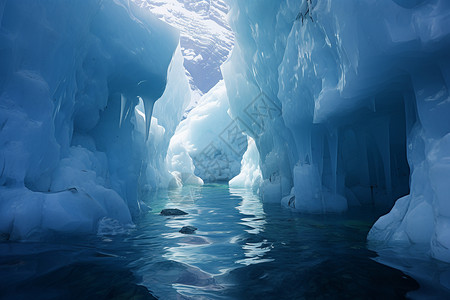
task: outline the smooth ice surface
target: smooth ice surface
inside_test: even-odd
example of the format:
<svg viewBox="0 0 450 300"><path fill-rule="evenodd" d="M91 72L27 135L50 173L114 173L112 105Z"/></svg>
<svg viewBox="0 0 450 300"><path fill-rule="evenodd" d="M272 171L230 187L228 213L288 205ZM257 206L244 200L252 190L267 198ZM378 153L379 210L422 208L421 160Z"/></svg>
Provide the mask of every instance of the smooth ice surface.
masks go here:
<svg viewBox="0 0 450 300"><path fill-rule="evenodd" d="M261 169L264 180L261 190L264 201L281 201L295 210L318 213L344 211L350 206L372 203L376 206L391 208L396 199L401 198L389 214L375 224L368 236L370 240L427 245L433 257L450 262L450 209L448 199L450 110L450 2L443 0L413 1L336 1L332 0L254 1L230 1L229 23L236 34L236 45L230 58L223 67L232 116L240 118L245 125L240 128L255 140L261 159Z"/></svg>
<svg viewBox="0 0 450 300"><path fill-rule="evenodd" d="M180 119L189 97L189 87L183 71L180 49L172 61L179 37L176 31L128 1L19 1L7 0L0 3L0 141L1 145L0 231L13 239L25 239L39 236L41 232L75 232L80 233L97 231L98 221L107 218L124 225L131 222L130 211L140 210L139 194L158 185L168 176L167 169L157 164L164 159L169 139ZM169 112L155 104L155 121L159 126L153 126L151 137L159 143L149 142L153 105L161 97ZM167 81L171 80L170 91L164 93ZM164 156L151 155L153 150Z"/></svg>

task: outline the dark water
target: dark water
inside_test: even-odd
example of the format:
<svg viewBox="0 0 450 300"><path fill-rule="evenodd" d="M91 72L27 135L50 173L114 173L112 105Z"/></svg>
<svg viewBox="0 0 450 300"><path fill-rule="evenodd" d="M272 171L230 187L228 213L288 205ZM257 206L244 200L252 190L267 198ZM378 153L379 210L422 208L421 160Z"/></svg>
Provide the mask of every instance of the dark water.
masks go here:
<svg viewBox="0 0 450 300"><path fill-rule="evenodd" d="M162 193L147 201L152 210L137 217L135 228L123 229L111 227L105 234L79 237L54 237L43 243L22 243L0 242L0 299L257 299L402 299L405 295L422 298L433 294L436 299L450 297L450 292L442 281L450 268L447 264L422 260L402 260L387 249L384 258L367 249L366 234L379 215L370 208L354 210L338 215L304 215L292 212L276 204L262 204L257 196L246 190L230 190L226 185L212 185L199 188L186 188ZM178 208L190 213L186 216L166 217L158 214L164 208ZM182 226L191 225L199 228L194 235L186 235L178 232ZM419 276L419 282L404 273L418 274L422 269L433 278L425 280ZM433 275L436 267L441 277Z"/></svg>

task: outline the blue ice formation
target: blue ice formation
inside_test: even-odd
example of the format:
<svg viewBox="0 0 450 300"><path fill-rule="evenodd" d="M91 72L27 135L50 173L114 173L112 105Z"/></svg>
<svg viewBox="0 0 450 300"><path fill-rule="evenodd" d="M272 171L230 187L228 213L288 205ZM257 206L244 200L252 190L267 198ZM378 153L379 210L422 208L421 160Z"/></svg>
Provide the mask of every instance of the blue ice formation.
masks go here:
<svg viewBox="0 0 450 300"><path fill-rule="evenodd" d="M261 190L264 201L279 201L296 210L316 213L345 211L349 206L365 203L388 206L399 198L391 212L378 220L368 235L368 240L428 245L434 258L450 261L450 111L450 2L445 0L400 1L396 0L368 1L304 0L282 1L244 1L230 0L230 24L236 35L236 45L229 60L222 66L229 99L231 116L240 118L245 125L240 128L255 140L260 156L261 169L264 180Z"/></svg>
<svg viewBox="0 0 450 300"><path fill-rule="evenodd" d="M168 169L158 165L165 157L170 139L189 99L189 88L182 64L178 32L128 1L40 1L30 0L18 1L8 0L0 2L0 106L1 142L0 159L1 169L0 184L0 232L7 234L13 239L31 239L39 236L41 232L96 232L99 220L108 219L124 224L132 222L130 213L140 209L139 195L168 182ZM154 104L159 99L164 105Z"/></svg>
<svg viewBox="0 0 450 300"><path fill-rule="evenodd" d="M434 258L450 262L450 94L450 2L446 0L279 0L230 0L229 22L235 33L236 44L229 59L222 68L224 80L211 90L179 125L190 99L190 90L183 65L178 32L128 0L105 1L93 0L81 1L8 0L0 2L0 198L0 232L14 239L31 239L47 232L90 232L105 227L105 220L112 224L132 223L132 212L140 210L143 195L160 187L201 184L203 180L229 180L232 187L251 187L260 193L264 201L275 201L301 212L316 213L341 212L354 205L369 204L394 208L376 222L368 236L371 241L426 245ZM212 143L212 137L218 138L219 144Z"/></svg>

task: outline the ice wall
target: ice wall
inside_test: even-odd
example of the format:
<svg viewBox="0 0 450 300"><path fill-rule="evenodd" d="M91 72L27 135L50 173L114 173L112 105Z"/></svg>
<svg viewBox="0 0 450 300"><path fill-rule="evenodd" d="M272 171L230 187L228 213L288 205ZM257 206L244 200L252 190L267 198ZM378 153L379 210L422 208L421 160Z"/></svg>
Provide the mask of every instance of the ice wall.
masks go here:
<svg viewBox="0 0 450 300"><path fill-rule="evenodd" d="M127 1L65 1L8 0L0 2L0 144L0 161L2 165L0 179L0 231L12 239L31 238L45 232L94 232L100 220L115 220L123 224L131 222L130 210L139 210L138 191L139 183L149 177L146 173L148 158L148 138L154 102L163 94L166 84L168 67L178 43L177 32ZM164 120L160 118L158 122L165 125L171 117Z"/></svg>
<svg viewBox="0 0 450 300"><path fill-rule="evenodd" d="M291 161L295 161L296 152L291 133L286 127L282 118L281 103L278 98L278 67L283 59L285 44L285 40L291 26L291 19L278 18L277 14L281 1L250 1L246 2L234 1L229 1L230 8L229 19L230 25L235 32L235 46L229 59L222 67L222 71L227 90L230 106L230 114L237 122L242 130L254 139L260 155L262 173L264 177L264 181L261 187L261 195L265 201L278 201L284 196L290 193L292 184L292 173L290 167Z"/></svg>
<svg viewBox="0 0 450 300"><path fill-rule="evenodd" d="M200 99L198 105L189 112L186 117L177 127L175 134L171 140L167 157L169 168L177 180L171 185L178 186L185 184L203 184L203 182L213 182L228 181L239 174L241 158L247 147L247 137L239 128L237 122L231 118L228 113L229 107L227 94L224 82L221 81Z"/></svg>
<svg viewBox="0 0 450 300"><path fill-rule="evenodd" d="M180 46L178 46L168 71L167 86L161 98L156 101L154 106L150 129L150 134L147 142L148 158L146 176L139 186L142 191L153 191L158 188L166 188L170 186L173 180L178 179L170 173L169 167L166 158L169 148L169 144L175 133L177 127L183 118L186 108L191 100L191 91L188 80L184 72L184 60L181 51ZM141 128L143 129L142 133L145 133L145 121L144 114L140 113ZM140 108L143 113L143 102Z"/></svg>
<svg viewBox="0 0 450 300"><path fill-rule="evenodd" d="M344 210L350 205L365 203L389 207L400 197L392 211L377 222L369 234L368 239L392 242L429 244L433 257L450 262L450 203L448 187L450 147L450 101L448 89L450 82L450 2L443 0L399 1L337 1L333 0L291 1L231 1L230 23L236 34L237 45L223 70L228 92L231 113L243 120L245 132L254 138L261 156L261 167L264 178L263 195L285 196L283 203L297 210L309 212L336 212Z"/></svg>

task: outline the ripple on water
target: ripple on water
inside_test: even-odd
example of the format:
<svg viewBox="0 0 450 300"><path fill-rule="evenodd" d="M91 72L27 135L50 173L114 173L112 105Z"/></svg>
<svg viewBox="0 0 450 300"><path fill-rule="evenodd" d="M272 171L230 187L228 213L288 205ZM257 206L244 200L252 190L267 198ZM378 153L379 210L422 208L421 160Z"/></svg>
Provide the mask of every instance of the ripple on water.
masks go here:
<svg viewBox="0 0 450 300"><path fill-rule="evenodd" d="M450 296L446 281L450 276L450 266L437 262L404 260L388 251L379 251L380 256L366 248L366 234L378 215L371 210L362 209L338 215L306 215L295 213L276 204L263 204L258 197L248 190L231 189L223 185L209 185L202 187L191 187L161 192L145 201L153 210L135 217L135 227L122 230L113 222L105 221L101 236L61 239L36 244L0 242L0 298L13 299L17 297L39 299L57 298L80 299L92 297L118 299L135 298L144 299L156 297L162 299L284 299L303 298L308 299L351 298L403 298L405 294L418 288L418 283L410 277L419 272L433 276L438 268L438 280L427 280L417 277L423 288L410 295L423 296L439 289L439 295ZM164 217L158 213L165 208L176 208L188 212L188 215ZM193 226L199 229L188 236L178 231L184 226ZM414 270L408 274L410 264L416 265Z"/></svg>

